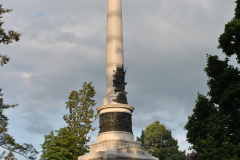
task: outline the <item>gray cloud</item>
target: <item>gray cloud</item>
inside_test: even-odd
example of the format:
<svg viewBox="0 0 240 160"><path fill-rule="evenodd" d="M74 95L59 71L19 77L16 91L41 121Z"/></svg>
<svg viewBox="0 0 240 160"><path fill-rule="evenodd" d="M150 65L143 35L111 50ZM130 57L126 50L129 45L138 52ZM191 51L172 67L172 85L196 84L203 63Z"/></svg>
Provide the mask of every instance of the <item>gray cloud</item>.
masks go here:
<svg viewBox="0 0 240 160"><path fill-rule="evenodd" d="M2 0L3 7L14 9L11 13L3 15L4 26L5 30L14 29L22 34L20 41L7 45L1 45L1 52L11 57L10 62L5 66L0 68L0 83L4 93L5 103L20 103L16 110L8 112L9 118L14 120L10 125L12 135L23 135L19 139L25 143L30 139L39 151L44 140L43 135L48 133L52 130L56 130L65 125L62 116L68 112L65 108L65 104L71 91L81 89L83 81L93 81L97 94L95 98L98 106L102 105L102 101L105 94L106 17L107 1L92 0L68 1L61 0L41 1ZM206 94L208 89L206 84L207 78L203 70L206 65L206 54L215 54L222 56L221 50L217 49L219 35L223 32L225 24L234 17L235 0L213 0L209 1L195 0L174 0L170 1L158 0L134 0L128 1L122 0L123 14L124 56L127 69L126 79L127 83L128 101L135 109L133 113L133 129L135 136L140 136L141 130L154 121L158 120L172 130L174 136L178 138L181 149L187 149L189 145L184 138L186 132L183 128L187 121L187 116L191 115L198 92ZM99 129L89 134L94 142ZM15 127L15 121L19 121L20 128ZM98 119L94 124L98 128ZM23 138L25 134L30 136Z"/></svg>
<svg viewBox="0 0 240 160"><path fill-rule="evenodd" d="M39 116L36 116L36 114L33 115L32 113L31 115L29 115L26 117L25 118L32 123L30 124L32 125L27 126L26 129L27 131L40 134L43 135L41 134L46 134L50 132L48 131L51 131L53 127L52 126L52 125L47 122L45 118L47 117L40 115L42 116L37 117Z"/></svg>

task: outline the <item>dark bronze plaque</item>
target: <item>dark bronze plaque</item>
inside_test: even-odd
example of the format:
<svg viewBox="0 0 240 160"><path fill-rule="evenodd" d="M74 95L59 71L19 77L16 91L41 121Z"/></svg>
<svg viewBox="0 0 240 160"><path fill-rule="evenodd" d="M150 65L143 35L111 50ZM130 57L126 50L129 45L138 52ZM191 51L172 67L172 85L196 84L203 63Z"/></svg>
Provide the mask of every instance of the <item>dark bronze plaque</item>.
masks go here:
<svg viewBox="0 0 240 160"><path fill-rule="evenodd" d="M128 132L132 133L132 115L127 113L119 112L112 112L108 113L105 113L100 115L100 123L99 127L100 129L99 133L113 131L121 131Z"/></svg>

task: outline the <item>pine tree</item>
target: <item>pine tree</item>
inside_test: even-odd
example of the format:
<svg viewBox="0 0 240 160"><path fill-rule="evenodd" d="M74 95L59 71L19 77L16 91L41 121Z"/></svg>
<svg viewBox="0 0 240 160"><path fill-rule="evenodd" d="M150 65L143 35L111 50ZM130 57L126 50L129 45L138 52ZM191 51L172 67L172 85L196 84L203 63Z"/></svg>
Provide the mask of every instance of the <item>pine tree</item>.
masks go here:
<svg viewBox="0 0 240 160"><path fill-rule="evenodd" d="M142 147L146 148L145 143L145 135L144 130L143 131L142 129L141 136L136 138L137 140L137 141L141 142L141 147Z"/></svg>
<svg viewBox="0 0 240 160"><path fill-rule="evenodd" d="M10 150L8 154L8 155L4 157L4 160L17 160L14 156L14 155Z"/></svg>
<svg viewBox="0 0 240 160"><path fill-rule="evenodd" d="M96 129L92 127L92 123L95 121L98 116L99 115L95 114L93 108L96 104L96 102L92 99L95 95L96 93L94 87L90 84L92 84L92 82L88 83L85 82L83 85L83 89L79 90L78 92L73 90L70 94L68 102L65 103L67 104L66 108L69 109L70 114L64 115L63 119L65 120L68 125L68 129L72 131L78 136L78 140L76 143L82 147L83 154L88 152L90 147L86 144L90 141L90 137L86 137L90 130L94 131Z"/></svg>
<svg viewBox="0 0 240 160"><path fill-rule="evenodd" d="M11 30L7 32L9 33L8 34L6 33L2 27L2 26L4 22L2 20L1 22L1 18L3 18L2 14L11 12L13 10L11 9L6 9L2 8L2 5L0 4L0 43L7 44L11 43L14 41L12 40L18 41L21 35L21 34L18 33ZM10 59L11 58L6 56L8 55L2 55L0 54L1 61L0 63L2 66L7 63Z"/></svg>
<svg viewBox="0 0 240 160"><path fill-rule="evenodd" d="M14 138L7 133L8 129L7 127L8 125L8 121L9 119L3 114L4 110L11 108L13 108L17 106L16 104L11 105L7 105L3 104L3 97L2 99L3 94L1 93L2 89L0 87L0 146L5 149L10 151L8 155L3 158L5 158L14 159L14 156L12 152L17 153L23 156L28 159L32 160L37 158L35 157L39 152L31 145L33 144L28 144L24 143L23 145L16 143ZM8 13L12 11L11 9L6 9L2 8L2 6L0 3L0 43L7 44L11 43L14 41L12 40L18 41L21 35L21 34L18 33L10 30L7 34L2 27L3 23L5 23L1 20L3 12L4 13ZM11 58L6 56L8 55L1 55L0 53L0 60L1 58L0 65L2 66L7 63L10 59ZM0 160L4 156L5 152L5 150L0 156Z"/></svg>
<svg viewBox="0 0 240 160"><path fill-rule="evenodd" d="M32 145L33 144L27 144L25 143L22 145L18 143L16 143L14 138L8 134L8 127L7 129L9 119L4 115L4 110L6 109L13 108L18 105L12 104L14 105L7 105L3 104L3 97L2 99L3 94L1 92L2 89L0 89L0 147L1 147L12 152L17 153L25 157L26 158L31 160L36 159L36 154L38 154L38 150L37 152ZM1 158L3 157L5 152L4 151L0 157Z"/></svg>

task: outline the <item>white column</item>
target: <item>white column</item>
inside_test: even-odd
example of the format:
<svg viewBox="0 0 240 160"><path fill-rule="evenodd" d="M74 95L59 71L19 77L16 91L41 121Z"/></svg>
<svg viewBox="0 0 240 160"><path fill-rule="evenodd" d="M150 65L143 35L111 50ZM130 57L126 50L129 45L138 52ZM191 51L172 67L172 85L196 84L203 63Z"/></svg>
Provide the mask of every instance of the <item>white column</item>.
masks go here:
<svg viewBox="0 0 240 160"><path fill-rule="evenodd" d="M113 70L117 70L116 69L117 66L121 66L124 64L123 53L123 44L122 23L122 17L121 0L108 0L107 22L107 39L106 68L106 95L104 99L104 104L109 104L116 103L112 101L116 95L114 91L113 82Z"/></svg>

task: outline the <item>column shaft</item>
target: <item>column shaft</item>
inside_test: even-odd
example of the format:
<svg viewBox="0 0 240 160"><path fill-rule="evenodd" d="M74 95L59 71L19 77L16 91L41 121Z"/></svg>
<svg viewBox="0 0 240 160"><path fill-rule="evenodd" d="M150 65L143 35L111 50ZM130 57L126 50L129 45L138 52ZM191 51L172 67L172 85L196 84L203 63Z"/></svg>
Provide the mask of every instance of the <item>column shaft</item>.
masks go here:
<svg viewBox="0 0 240 160"><path fill-rule="evenodd" d="M124 64L123 51L123 43L122 24L122 17L121 0L108 0L107 22L107 44L106 63L106 97L108 97L108 95L114 94L113 79L113 70L116 70L117 66L121 66Z"/></svg>

